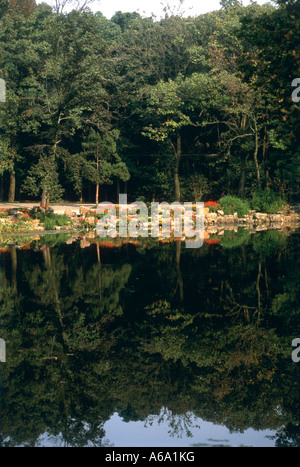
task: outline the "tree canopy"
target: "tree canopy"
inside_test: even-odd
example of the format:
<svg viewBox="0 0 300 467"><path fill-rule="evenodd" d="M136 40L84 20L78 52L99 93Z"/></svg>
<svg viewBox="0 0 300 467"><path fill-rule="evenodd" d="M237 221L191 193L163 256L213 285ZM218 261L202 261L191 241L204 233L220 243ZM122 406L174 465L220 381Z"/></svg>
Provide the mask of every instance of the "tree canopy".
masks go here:
<svg viewBox="0 0 300 467"><path fill-rule="evenodd" d="M0 77L6 81L7 98L0 108L0 156L1 198L7 201L43 198L87 201L116 200L120 190L127 192L130 199L142 198L148 201L164 196L166 201L177 199L192 201L191 194L202 193L204 200L220 197L222 193L250 198L258 191L264 193L271 192L291 202L297 200L299 177L299 104L292 99L292 81L299 77L299 11L294 1L278 1L276 6L252 4L245 7L238 1L222 1L220 10L194 17L185 17L166 9L164 18L144 17L137 13L118 12L109 20L100 12L93 13L89 8L90 1L70 2L63 0L53 2L53 7L30 0L8 0L0 5ZM46 184L42 166L51 167L54 183ZM106 153L108 141L114 146L110 155ZM195 181L203 186L203 190L193 190ZM100 152L97 156L93 148L97 139ZM74 7L72 11L65 7L70 3Z"/></svg>

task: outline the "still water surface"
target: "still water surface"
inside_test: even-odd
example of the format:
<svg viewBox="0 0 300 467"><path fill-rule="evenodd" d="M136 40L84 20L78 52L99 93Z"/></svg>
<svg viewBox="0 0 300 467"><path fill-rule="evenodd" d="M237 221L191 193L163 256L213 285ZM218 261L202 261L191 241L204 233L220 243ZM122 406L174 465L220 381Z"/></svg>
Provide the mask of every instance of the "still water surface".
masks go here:
<svg viewBox="0 0 300 467"><path fill-rule="evenodd" d="M66 237L49 236L31 242L26 249L8 248L0 254L0 337L6 341L6 363L0 363L1 392L0 423L2 446L150 446L154 447L235 446L299 446L299 420L300 406L299 365L292 360L292 340L300 336L299 283L299 232L288 235L279 231L260 232L252 235L247 231L230 232L198 249L186 249L184 243L161 244L148 242L116 248L83 241L66 242Z"/></svg>

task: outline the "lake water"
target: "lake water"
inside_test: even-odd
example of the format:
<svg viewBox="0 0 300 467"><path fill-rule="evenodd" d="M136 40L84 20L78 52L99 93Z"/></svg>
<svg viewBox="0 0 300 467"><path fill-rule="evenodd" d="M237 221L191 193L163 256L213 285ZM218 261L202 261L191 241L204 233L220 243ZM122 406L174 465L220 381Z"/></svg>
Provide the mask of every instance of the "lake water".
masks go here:
<svg viewBox="0 0 300 467"><path fill-rule="evenodd" d="M300 408L300 364L292 359L292 341L300 336L299 251L300 233L286 234L280 231L250 233L244 229L211 239L198 249L187 249L184 242L161 243L147 240L115 247L113 242L97 244L94 239L69 240L65 235L50 235L35 239L16 241L17 247L2 248L0 256L0 336L6 344L6 361L0 363L0 433L2 446L113 446L117 447L300 446L299 420Z"/></svg>

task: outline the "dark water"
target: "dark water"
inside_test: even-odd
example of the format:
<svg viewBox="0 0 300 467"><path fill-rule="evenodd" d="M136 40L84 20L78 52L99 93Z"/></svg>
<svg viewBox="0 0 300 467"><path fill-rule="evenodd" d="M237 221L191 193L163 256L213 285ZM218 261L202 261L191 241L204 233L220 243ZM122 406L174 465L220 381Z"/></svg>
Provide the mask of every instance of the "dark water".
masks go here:
<svg viewBox="0 0 300 467"><path fill-rule="evenodd" d="M1 389L0 425L2 446L242 446L299 446L299 419L300 407L299 364L292 360L292 341L300 336L299 283L299 234L286 235L277 231L262 232L252 235L244 231L238 233L226 232L219 243L213 242L195 250L186 249L184 243L127 245L120 248L97 247L95 243L85 249L80 241L65 245L65 238L51 237L32 242L28 249L13 249L0 254L0 337L6 341L6 363L0 363Z"/></svg>

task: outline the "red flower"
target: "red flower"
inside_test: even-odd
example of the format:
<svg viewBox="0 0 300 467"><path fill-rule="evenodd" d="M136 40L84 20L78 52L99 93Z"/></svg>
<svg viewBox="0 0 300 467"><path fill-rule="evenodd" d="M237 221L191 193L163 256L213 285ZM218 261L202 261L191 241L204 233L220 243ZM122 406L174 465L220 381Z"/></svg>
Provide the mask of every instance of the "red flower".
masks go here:
<svg viewBox="0 0 300 467"><path fill-rule="evenodd" d="M204 243L211 244L218 244L220 241L220 239L209 239L204 241L206 242Z"/></svg>
<svg viewBox="0 0 300 467"><path fill-rule="evenodd" d="M214 201L208 201L204 203L204 206L207 207L215 207L220 206L220 204Z"/></svg>

